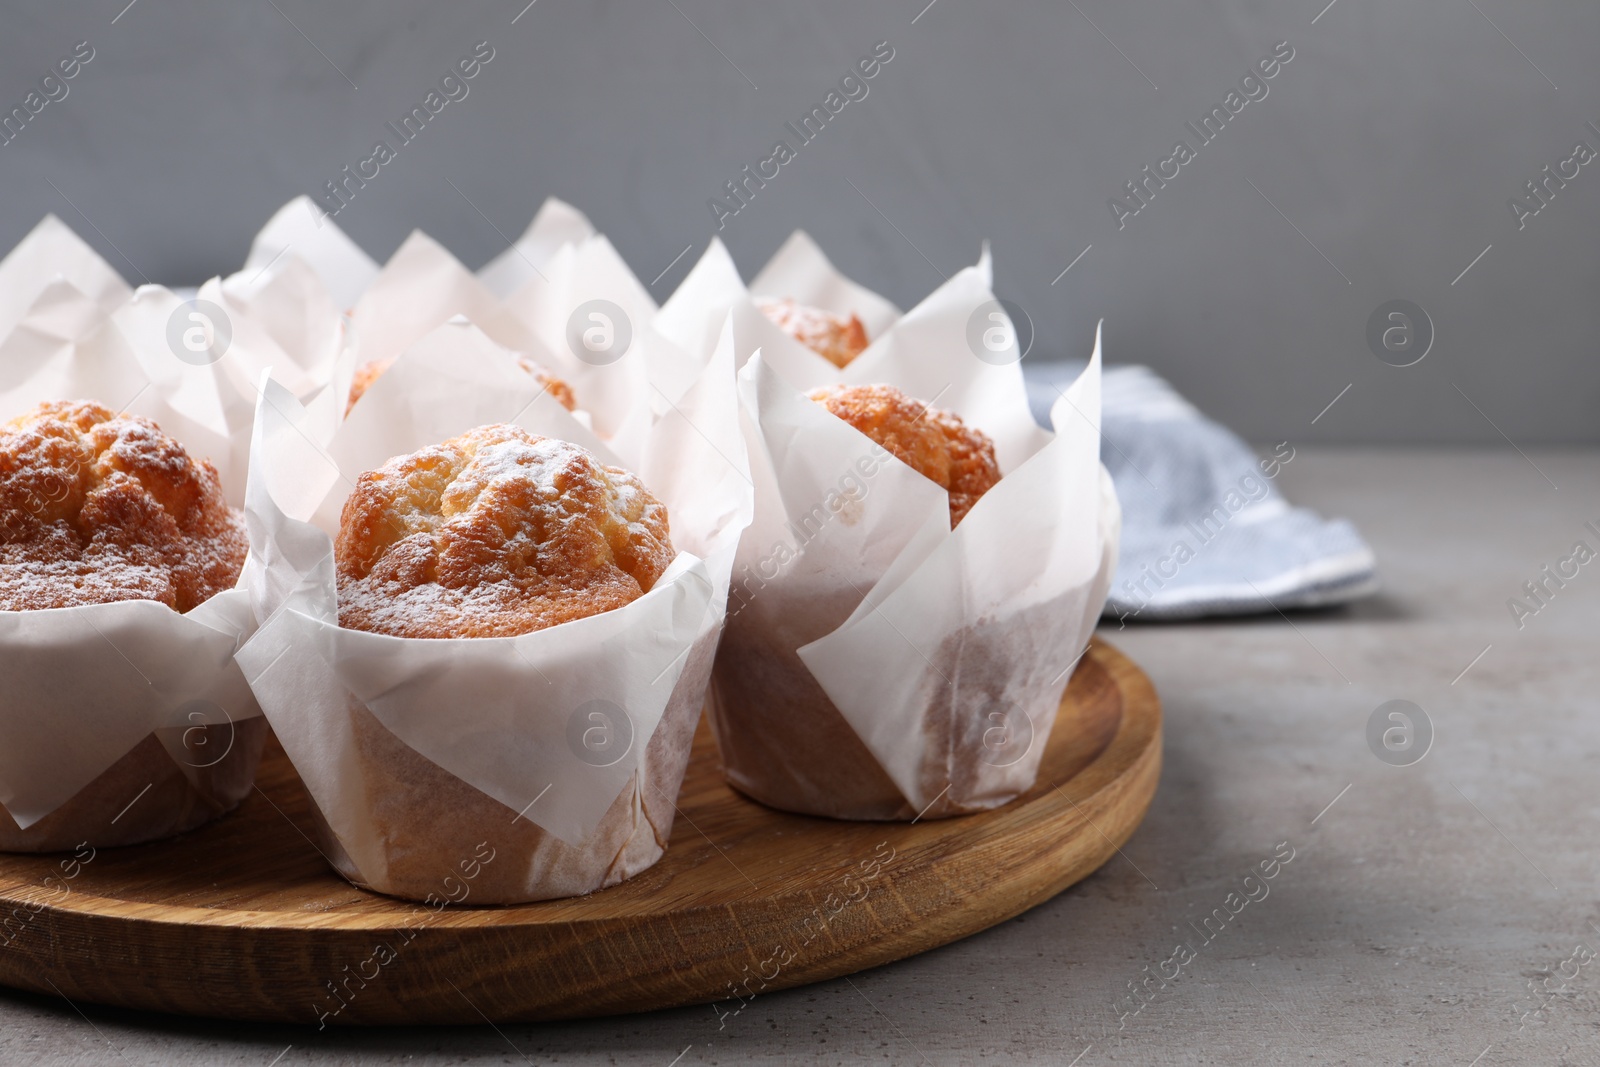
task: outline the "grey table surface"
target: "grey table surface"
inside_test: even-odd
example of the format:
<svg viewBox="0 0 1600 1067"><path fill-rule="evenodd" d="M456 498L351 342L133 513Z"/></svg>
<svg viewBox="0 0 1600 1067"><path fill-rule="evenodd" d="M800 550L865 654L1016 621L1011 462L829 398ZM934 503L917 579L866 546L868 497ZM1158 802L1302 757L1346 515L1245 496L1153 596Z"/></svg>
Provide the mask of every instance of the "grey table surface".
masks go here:
<svg viewBox="0 0 1600 1067"><path fill-rule="evenodd" d="M0 1063L273 1065L410 1063L667 1064L868 1063L1208 1064L1359 1063L1467 1065L1600 1063L1600 961L1585 956L1600 945L1600 700L1600 563L1584 566L1519 626L1507 602L1581 540L1600 550L1600 451L1425 451L1304 449L1280 481L1291 500L1356 520L1379 554L1383 594L1345 610L1102 631L1150 672L1166 704L1163 781L1145 823L1105 868L1043 906L974 938L852 978L759 997L723 1029L709 1007L553 1025L328 1032L161 1017L0 992ZM1380 762L1366 741L1369 716L1391 698L1416 702L1435 735L1426 758L1403 768ZM1260 861L1292 848L1293 859L1209 941L1195 932ZM1182 941L1195 956L1134 1015L1128 985L1159 969Z"/></svg>

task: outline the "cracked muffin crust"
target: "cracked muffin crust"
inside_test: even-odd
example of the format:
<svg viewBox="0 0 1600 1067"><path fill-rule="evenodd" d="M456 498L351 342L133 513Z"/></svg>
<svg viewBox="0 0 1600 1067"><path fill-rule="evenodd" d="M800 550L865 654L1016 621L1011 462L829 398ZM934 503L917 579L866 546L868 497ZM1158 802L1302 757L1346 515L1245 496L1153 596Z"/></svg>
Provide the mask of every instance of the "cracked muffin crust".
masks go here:
<svg viewBox="0 0 1600 1067"><path fill-rule="evenodd" d="M868 347L869 341L864 325L856 315L851 314L848 319L815 307L799 304L791 298L760 303L760 310L774 323L801 343L842 369Z"/></svg>
<svg viewBox="0 0 1600 1067"><path fill-rule="evenodd" d="M665 508L630 471L603 465L580 446L499 424L481 427L363 473L344 507L335 548L341 626L397 636L429 638L513 636L621 607L647 592L674 558Z"/></svg>
<svg viewBox="0 0 1600 1067"><path fill-rule="evenodd" d="M985 433L966 425L957 415L932 408L889 385L837 386L814 389L808 396L895 455L900 460L948 491L953 529L985 493L1001 480L992 442Z"/></svg>
<svg viewBox="0 0 1600 1067"><path fill-rule="evenodd" d="M242 515L226 505L216 470L209 461L197 460L149 419L119 414L92 400L44 402L32 411L0 425L0 610L32 610L149 599L184 613L236 584L249 547Z"/></svg>

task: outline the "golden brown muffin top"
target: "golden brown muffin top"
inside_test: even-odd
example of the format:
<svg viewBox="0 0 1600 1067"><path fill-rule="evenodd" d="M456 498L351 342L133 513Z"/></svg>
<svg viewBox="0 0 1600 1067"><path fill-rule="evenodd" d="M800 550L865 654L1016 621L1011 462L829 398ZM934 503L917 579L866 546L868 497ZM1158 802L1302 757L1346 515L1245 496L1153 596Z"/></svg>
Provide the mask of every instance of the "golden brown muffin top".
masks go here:
<svg viewBox="0 0 1600 1067"><path fill-rule="evenodd" d="M769 319L802 344L826 358L836 366L843 368L869 346L866 328L853 312L848 319L812 306L801 305L792 299L763 302L759 308Z"/></svg>
<svg viewBox="0 0 1600 1067"><path fill-rule="evenodd" d="M519 368L529 374L542 386L568 411L575 411L576 404L575 397L569 384L554 375L539 363L519 353L516 357ZM396 357L367 361L358 367L354 373L347 402L346 415L371 385L393 365Z"/></svg>
<svg viewBox="0 0 1600 1067"><path fill-rule="evenodd" d="M206 460L195 461L182 446L145 418L117 414L93 401L49 402L0 426L0 610L31 610L146 599L186 612L236 583L249 547L242 516L225 504L216 469Z"/></svg>
<svg viewBox="0 0 1600 1067"><path fill-rule="evenodd" d="M630 471L601 465L587 450L568 442L536 435L509 424L483 426L447 441L395 459L361 476L344 506L336 548L341 626L397 636L427 638L512 636L621 607L648 591L674 558L666 509Z"/></svg>
<svg viewBox="0 0 1600 1067"><path fill-rule="evenodd" d="M926 477L948 491L952 529L1000 478L992 441L983 432L965 425L957 415L932 408L889 385L838 386L815 389L809 396Z"/></svg>

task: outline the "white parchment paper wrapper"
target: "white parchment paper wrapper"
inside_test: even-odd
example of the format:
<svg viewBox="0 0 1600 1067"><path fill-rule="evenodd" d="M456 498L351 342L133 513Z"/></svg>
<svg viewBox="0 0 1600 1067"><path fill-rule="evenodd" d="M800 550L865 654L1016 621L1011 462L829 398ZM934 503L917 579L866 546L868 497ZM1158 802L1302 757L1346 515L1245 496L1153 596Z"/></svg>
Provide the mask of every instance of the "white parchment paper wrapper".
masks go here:
<svg viewBox="0 0 1600 1067"><path fill-rule="evenodd" d="M689 355L655 332L656 303L607 238L595 232L585 217L559 200L549 200L513 248L483 269L480 276L506 293L500 316L485 328L506 345L515 347L521 338L531 339L553 370L571 385L580 408L592 414L595 431L622 451L636 450L655 417L669 408L700 375L716 340Z"/></svg>
<svg viewBox="0 0 1600 1067"><path fill-rule="evenodd" d="M385 264L354 305L350 315L362 362L395 358L452 317L461 316L481 325L498 319L499 299L443 246L421 231L413 231ZM514 337L508 347L527 350L526 338Z"/></svg>
<svg viewBox="0 0 1600 1067"><path fill-rule="evenodd" d="M469 320L500 345L527 357L571 385L578 404L576 420L625 452L637 452L650 429L649 383L643 345L628 345L621 359L587 363L573 356L562 330L542 331L513 312L514 302L504 302L446 249L421 231L412 232L358 299L350 318L357 346L357 363L398 359L439 327L455 319ZM589 268L573 271L573 246L560 244L542 270L523 259L517 261L534 275L529 285L545 290L541 299L552 315L559 306L563 325L573 309L564 303L575 279L584 290ZM619 281L638 285L618 258L608 266L620 266ZM594 283L608 293L617 286L605 276ZM627 317L619 312L610 316L624 323ZM695 372L705 365L702 356Z"/></svg>
<svg viewBox="0 0 1600 1067"><path fill-rule="evenodd" d="M812 238L802 230L796 230L751 281L750 288L759 300L791 298L802 304L821 308L837 315L859 315L870 338L880 337L902 314L896 306L883 297L846 277L836 269Z"/></svg>
<svg viewBox="0 0 1600 1067"><path fill-rule="evenodd" d="M0 614L0 805L0 850L39 850L135 843L184 831L234 807L250 789L266 730L258 707L231 656L255 626L243 588L221 592L185 615L149 600ZM219 363L195 367L176 359L169 347L165 325L180 301L165 289L145 286L107 314L108 292L84 293L72 279L85 275L67 268L43 288L0 347L0 421L18 415L46 400L90 399L152 419L197 457L214 460L235 503L243 497L243 451L248 439L250 405L230 392L228 370ZM62 236L54 253L59 262L78 255L82 243Z"/></svg>
<svg viewBox="0 0 1600 1067"><path fill-rule="evenodd" d="M344 417L351 382L359 358L355 336L322 280L310 266L292 254L276 263L272 271L251 276L241 272L220 281L212 280L199 290L199 298L213 301L228 317L235 341L223 363L233 394L247 397L252 419L260 373L270 367L275 377L309 408L320 431L329 434Z"/></svg>
<svg viewBox="0 0 1600 1067"><path fill-rule="evenodd" d="M521 239L475 275L440 244L421 232L413 232L363 291L350 316L360 361L397 359L439 326L458 317L474 323L495 342L543 366L571 386L578 406L574 418L622 455L641 454L653 424L702 374L716 340L688 352L654 333L657 305L608 240L576 208L554 199L545 203Z"/></svg>
<svg viewBox="0 0 1600 1067"><path fill-rule="evenodd" d="M1054 435L1034 425L1018 364L1001 352L980 360L968 344L969 322L993 297L987 252L977 266L962 271L875 337L871 347L842 371L779 333L747 297L731 297L731 322L739 355L742 408L757 495L756 516L741 545L725 637L718 657L713 719L730 781L774 807L845 818L903 819L947 815L999 806L1032 786L1060 698L1097 618L1114 568L1120 511L1098 457L1099 352L1053 410ZM807 389L834 382L891 384L955 413L993 438L1003 477L951 531L946 493L803 395ZM792 241L765 275L810 300L847 314L856 295L807 241ZM698 301L713 304L709 283Z"/></svg>
<svg viewBox="0 0 1600 1067"><path fill-rule="evenodd" d="M270 277L291 257L299 260L315 274L338 309L344 311L352 308L379 274L378 264L337 226L324 210L309 197L303 195L288 202L275 213L253 241L246 261L239 274L245 282L253 284Z"/></svg>
<svg viewBox="0 0 1600 1067"><path fill-rule="evenodd" d="M597 232L588 218L572 205L553 197L546 200L519 239L477 272L477 278L500 299L509 297L535 278L540 276L540 269L565 244L577 245L594 236Z"/></svg>
<svg viewBox="0 0 1600 1067"><path fill-rule="evenodd" d="M688 354L651 335L656 304L611 245L576 208L553 198L545 202L520 239L475 274L427 234L415 230L380 269L313 202L303 197L284 205L257 237L245 267L224 284L226 293L248 304L264 284L278 284L280 274L297 268L302 275L292 290L307 308L293 338L275 337L290 355L325 344L327 305L348 307L355 352L349 370L366 362L396 359L440 326L457 317L471 321L496 342L540 364L572 386L578 403L577 419L624 453L638 452L655 418L701 374L716 339ZM583 343L584 329L598 323L617 344L597 350ZM249 309L269 325L288 317L283 292L270 310ZM303 398L306 391L275 369L275 375ZM344 396L348 396L348 378L341 378Z"/></svg>
<svg viewBox="0 0 1600 1067"><path fill-rule="evenodd" d="M0 337L7 337L31 313L40 294L53 283L65 282L86 298L86 304L103 315L125 302L133 293L118 272L54 215L47 215L0 263Z"/></svg>
<svg viewBox="0 0 1600 1067"><path fill-rule="evenodd" d="M470 864L472 903L509 903L589 892L631 876L658 860L666 844L720 626L737 540L750 519L751 491L737 416L731 332L678 403L651 421L632 452L602 441L515 367L514 355L459 318L433 331L403 354L329 438L318 439L311 419L276 382L266 382L258 416L247 507L253 548L248 577L261 630L237 655L256 694L316 803L329 860L352 882L411 899L445 898ZM499 421L580 443L606 462L634 470L668 507L677 559L650 592L623 608L514 638L406 639L339 629L332 543L343 502L361 471L477 426ZM485 846L496 859L480 865Z"/></svg>
<svg viewBox="0 0 1600 1067"><path fill-rule="evenodd" d="M669 300L662 307L656 323L658 333L690 352L707 352L719 339L723 319L737 307L747 312L757 309L762 302L787 298L842 316L859 315L870 339L878 339L903 316L893 303L840 274L808 235L796 230L747 287L725 246L715 237ZM760 315L743 314L736 357L740 367L756 349L788 381L803 390L841 380L839 368ZM865 358L865 352L851 366Z"/></svg>

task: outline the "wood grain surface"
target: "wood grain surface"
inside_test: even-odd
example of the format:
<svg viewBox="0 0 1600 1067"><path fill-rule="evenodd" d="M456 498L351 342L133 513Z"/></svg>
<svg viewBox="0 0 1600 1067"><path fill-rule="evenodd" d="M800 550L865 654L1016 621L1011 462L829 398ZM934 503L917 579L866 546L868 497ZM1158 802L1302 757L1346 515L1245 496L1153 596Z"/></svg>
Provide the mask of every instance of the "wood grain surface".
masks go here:
<svg viewBox="0 0 1600 1067"><path fill-rule="evenodd" d="M169 842L81 855L0 856L0 983L46 994L162 1012L325 1025L518 1021L622 1013L707 1001L730 1013L759 993L854 973L967 937L1041 903L1095 870L1134 832L1154 794L1161 764L1161 712L1154 688L1130 660L1098 641L1073 675L1034 789L996 812L912 824L836 822L772 811L737 794L721 780L714 744L702 721L667 856L641 877L586 897L504 908L471 907L469 878L464 903L436 909L363 892L334 875L312 843L312 806L276 744L263 762L258 790L233 816Z"/></svg>

